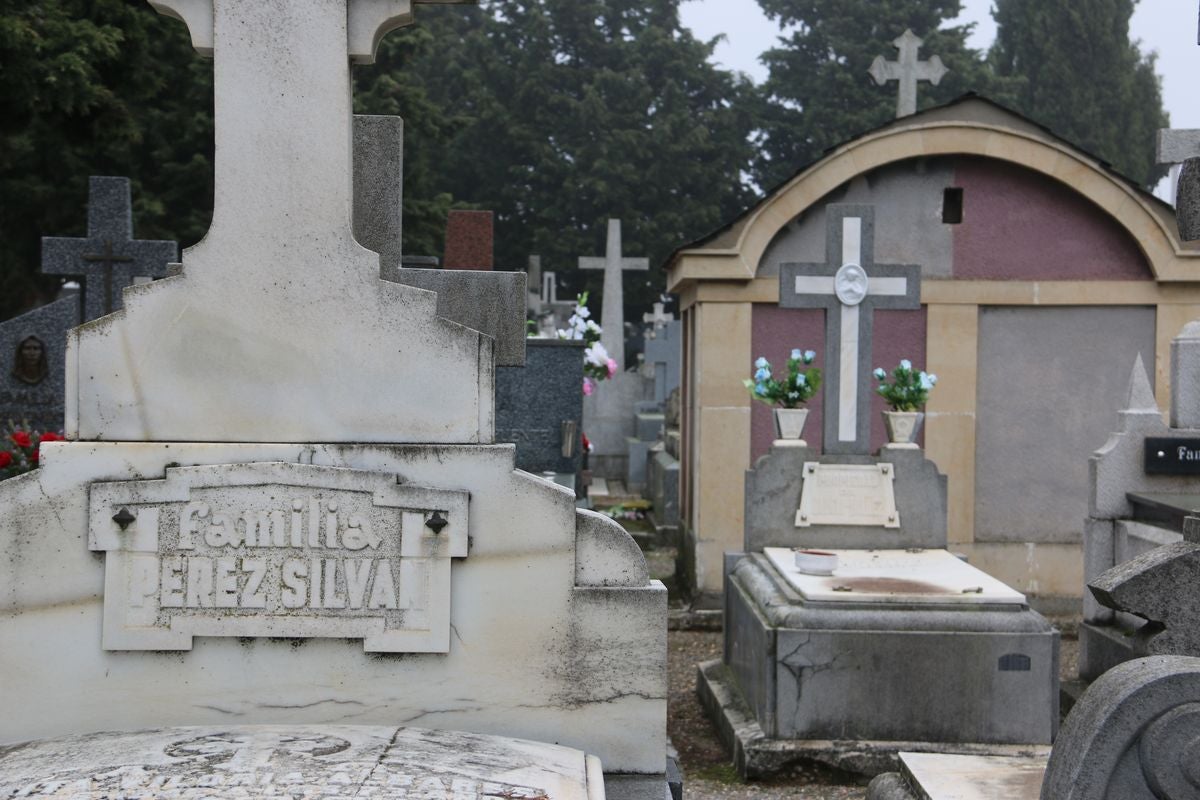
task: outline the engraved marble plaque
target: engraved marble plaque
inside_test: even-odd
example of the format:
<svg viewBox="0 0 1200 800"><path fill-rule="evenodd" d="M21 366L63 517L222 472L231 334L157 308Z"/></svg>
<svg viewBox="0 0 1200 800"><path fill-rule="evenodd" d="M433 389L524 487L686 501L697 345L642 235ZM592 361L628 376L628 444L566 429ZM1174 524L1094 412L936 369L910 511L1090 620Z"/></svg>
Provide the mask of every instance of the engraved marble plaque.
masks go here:
<svg viewBox="0 0 1200 800"><path fill-rule="evenodd" d="M809 527L815 525L878 526L886 528L900 528L900 516L896 506L894 492L894 465L887 463L863 465L805 462L800 504L795 520L795 527Z"/></svg>
<svg viewBox="0 0 1200 800"><path fill-rule="evenodd" d="M408 728L310 724L290 725L172 728L122 733L85 734L28 743L0 751L0 797L57 798L155 798L159 800L200 800L204 798L350 798L384 800L604 800L602 769L598 759L574 748L498 736Z"/></svg>
<svg viewBox="0 0 1200 800"><path fill-rule="evenodd" d="M193 636L362 638L367 652L449 652L451 558L467 556L468 493L397 484L396 475L332 467L269 462L265 463L168 468L164 479L95 483L90 486L89 546L106 553L103 644L105 650L190 650Z"/></svg>

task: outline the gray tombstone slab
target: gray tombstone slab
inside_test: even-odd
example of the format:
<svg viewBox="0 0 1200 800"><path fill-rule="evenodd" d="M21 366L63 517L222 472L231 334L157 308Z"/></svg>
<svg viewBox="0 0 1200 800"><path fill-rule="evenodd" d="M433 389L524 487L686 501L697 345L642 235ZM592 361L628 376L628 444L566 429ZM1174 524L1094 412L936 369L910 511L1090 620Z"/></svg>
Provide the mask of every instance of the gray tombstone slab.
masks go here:
<svg viewBox="0 0 1200 800"><path fill-rule="evenodd" d="M660 405L664 403L672 390L680 384L682 349L682 322L674 320L669 320L656 331L654 338L647 340L645 346L645 364L653 366L655 379L654 402Z"/></svg>
<svg viewBox="0 0 1200 800"><path fill-rule="evenodd" d="M12 319L0 323L0 384L0 425L12 423L44 431L61 431L63 427L65 380L65 350L68 330L81 323L79 296L70 295Z"/></svg>
<svg viewBox="0 0 1200 800"><path fill-rule="evenodd" d="M382 279L437 292L439 316L486 334L496 340L496 365L522 365L525 357L526 275L520 272L465 270L417 269L408 267L402 254L403 120L398 117L355 115L354 120L354 234L360 244L380 254Z"/></svg>
<svg viewBox="0 0 1200 800"><path fill-rule="evenodd" d="M537 474L552 472L563 474L578 474L581 468L582 450L580 436L582 425L583 342L579 340L529 339L524 367L498 367L496 378L496 441L516 444L516 467Z"/></svg>
<svg viewBox="0 0 1200 800"><path fill-rule="evenodd" d="M623 271L648 271L650 262L645 258L627 258L622 255L621 220L612 218L608 222L606 253L604 257L579 257L579 268L586 270L604 270L602 320L601 324L603 329L601 343L613 359L624 362L624 338ZM627 366L621 362L622 370Z"/></svg>
<svg viewBox="0 0 1200 800"><path fill-rule="evenodd" d="M92 176L89 181L87 238L44 237L42 241L42 269L44 273L80 277L83 282L83 312L85 320L92 320L122 308L122 289L133 284L135 278L158 278L167 276L170 265L178 260L178 245L172 241L133 239L129 178Z"/></svg>
<svg viewBox="0 0 1200 800"><path fill-rule="evenodd" d="M882 56L877 56L873 62L869 72L878 85L883 85L889 81L895 80L900 84L897 105L897 119L916 113L918 81L927 81L936 86L949 70L944 65L939 56L935 55L926 61L919 61L917 55L923 41L910 30L906 29L904 33L892 43L899 49L898 60L886 62Z"/></svg>
<svg viewBox="0 0 1200 800"><path fill-rule="evenodd" d="M879 265L874 262L874 208L868 205L832 204L826 207L826 264L780 264L780 306L787 308L826 308L824 450L831 454L867 454L870 446L870 408L871 384L865 379L871 369L871 348L874 309L920 309L920 267L915 265Z"/></svg>
<svg viewBox="0 0 1200 800"><path fill-rule="evenodd" d="M1134 595L1134 586L1155 586L1131 580L1151 561L1171 551L1162 548L1186 548L1181 521L1194 503L1195 475L1147 470L1147 439L1158 439L1163 453L1176 448L1162 446L1174 440L1187 447L1200 437L1200 419L1192 392L1200 382L1200 351L1194 344L1200 324L1191 322L1171 344L1172 402L1169 426L1156 404L1150 382L1140 356L1132 369L1125 407L1118 415L1118 424L1106 443L1089 458L1089 506L1083 534L1085 580L1090 587L1102 587L1102 594L1085 590L1080 638L1079 674L1083 680L1094 680L1112 667L1164 647L1193 656L1200 653L1167 642L1181 641L1180 622L1188 614L1170 605L1193 602L1189 593L1152 602L1143 594ZM1161 624L1172 623L1177 629L1164 639L1151 641L1159 627L1144 627L1148 616ZM1167 577L1188 564L1186 559L1161 567ZM1123 576L1131 581L1118 593L1111 584L1114 576Z"/></svg>

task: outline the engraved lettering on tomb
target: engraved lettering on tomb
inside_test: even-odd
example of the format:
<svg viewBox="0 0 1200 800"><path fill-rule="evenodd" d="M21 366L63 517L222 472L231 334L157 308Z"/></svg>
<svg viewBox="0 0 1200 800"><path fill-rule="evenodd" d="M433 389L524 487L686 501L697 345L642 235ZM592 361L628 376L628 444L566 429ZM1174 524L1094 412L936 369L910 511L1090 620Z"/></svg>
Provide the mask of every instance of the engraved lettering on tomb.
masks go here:
<svg viewBox="0 0 1200 800"><path fill-rule="evenodd" d="M105 649L191 649L193 636L363 637L367 652L447 652L449 645L450 559L466 556L467 493L399 485L394 475L320 466L269 463L168 469L165 480L92 484L90 547L107 552L104 639ZM429 524L436 513L447 524Z"/></svg>

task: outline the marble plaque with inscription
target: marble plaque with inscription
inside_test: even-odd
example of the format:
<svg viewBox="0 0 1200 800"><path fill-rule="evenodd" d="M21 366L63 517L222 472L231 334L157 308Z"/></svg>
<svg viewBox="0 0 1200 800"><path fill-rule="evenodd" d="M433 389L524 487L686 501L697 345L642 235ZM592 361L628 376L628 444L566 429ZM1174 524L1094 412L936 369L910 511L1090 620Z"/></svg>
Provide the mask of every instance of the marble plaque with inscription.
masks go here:
<svg viewBox="0 0 1200 800"><path fill-rule="evenodd" d="M129 733L98 733L34 742L0 751L0 796L40 798L161 798L168 800L245 797L264 798L419 798L423 800L483 800L497 797L512 800L604 800L604 786L599 760L576 749L524 740L460 732L388 727L323 725L279 725L159 729Z"/></svg>
<svg viewBox="0 0 1200 800"><path fill-rule="evenodd" d="M89 501L89 543L92 550L106 552L103 645L106 650L189 650L194 636L362 638L367 652L445 652L449 651L451 559L467 556L468 493L404 485L392 474L332 467L269 462L246 464L168 468L164 479L92 483Z"/></svg>
<svg viewBox="0 0 1200 800"><path fill-rule="evenodd" d="M879 526L886 528L900 528L900 517L896 506L894 490L894 466L889 463L867 464L824 464L807 461L804 466L800 503L795 519L795 527L808 527L816 525Z"/></svg>

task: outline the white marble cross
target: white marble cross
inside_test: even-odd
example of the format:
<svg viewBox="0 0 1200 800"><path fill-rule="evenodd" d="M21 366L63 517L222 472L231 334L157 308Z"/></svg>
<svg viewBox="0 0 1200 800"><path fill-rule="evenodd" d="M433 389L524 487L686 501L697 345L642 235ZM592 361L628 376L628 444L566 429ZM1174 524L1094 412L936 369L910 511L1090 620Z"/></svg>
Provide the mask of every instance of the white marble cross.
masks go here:
<svg viewBox="0 0 1200 800"><path fill-rule="evenodd" d="M863 378L870 372L873 309L919 309L920 267L909 265L876 265L873 260L874 209L870 206L835 204L827 206L826 264L780 264L780 305L786 308L826 308L826 323L824 373L824 452L864 454L869 452L870 383Z"/></svg>
<svg viewBox="0 0 1200 800"><path fill-rule="evenodd" d="M936 86L948 71L939 56L935 55L926 61L919 61L917 57L918 51L923 42L909 28L892 43L899 49L898 59L894 61L887 61L881 56L877 56L871 66L869 72L879 86L892 80L899 81L899 92L897 106L897 118L915 114L917 106L917 82L928 81Z"/></svg>
<svg viewBox="0 0 1200 800"><path fill-rule="evenodd" d="M621 223L619 219L609 219L608 224L606 255L602 257L579 257L579 268L586 270L604 270L602 325L601 343L612 358L622 363L624 354L623 271L649 271L649 262L647 258L622 258L622 246Z"/></svg>
<svg viewBox="0 0 1200 800"><path fill-rule="evenodd" d="M352 179L350 63L372 63L379 42L388 31L412 23L414 6L436 2L460 3L469 0L319 0L315 2L245 2L241 0L148 0L157 11L186 22L196 50L214 56L215 190L213 221L202 247L216 247L228 240L242 246L249 232L263 245L284 253L301 248L319 252L351 239ZM238 259L219 259L197 278L219 280L218 271L245 271ZM277 280L265 270L255 270L263 281Z"/></svg>

